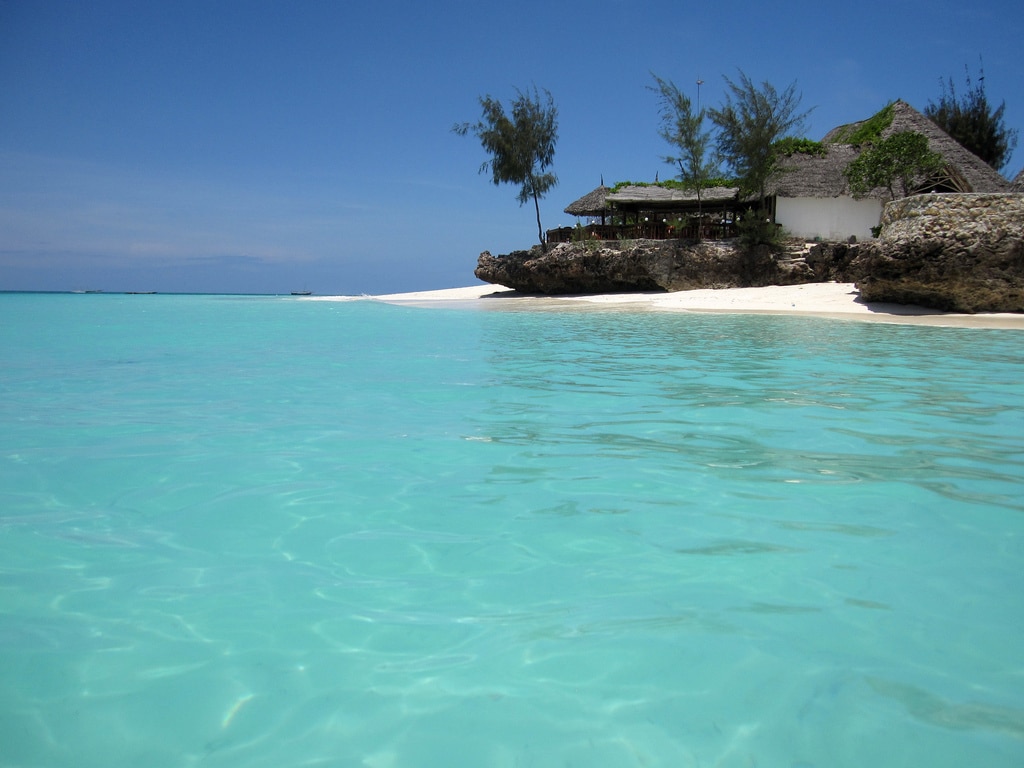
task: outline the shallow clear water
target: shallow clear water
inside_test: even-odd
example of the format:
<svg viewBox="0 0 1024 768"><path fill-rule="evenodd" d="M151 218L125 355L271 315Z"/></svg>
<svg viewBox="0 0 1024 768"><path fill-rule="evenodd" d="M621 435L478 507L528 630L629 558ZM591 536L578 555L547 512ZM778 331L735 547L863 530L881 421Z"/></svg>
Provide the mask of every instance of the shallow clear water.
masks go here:
<svg viewBox="0 0 1024 768"><path fill-rule="evenodd" d="M761 316L445 310L239 297L2 295L0 299L0 765L7 766L812 766L1017 766L1024 762L1024 333Z"/></svg>

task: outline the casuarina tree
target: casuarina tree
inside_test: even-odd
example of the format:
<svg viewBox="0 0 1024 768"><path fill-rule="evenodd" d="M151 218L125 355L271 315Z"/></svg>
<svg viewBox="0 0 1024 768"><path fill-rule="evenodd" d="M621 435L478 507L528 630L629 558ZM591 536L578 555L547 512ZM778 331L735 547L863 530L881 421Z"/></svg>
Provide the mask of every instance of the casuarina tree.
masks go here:
<svg viewBox="0 0 1024 768"><path fill-rule="evenodd" d="M708 110L709 119L718 127L718 149L737 177L745 193L757 195L759 200L764 200L768 183L779 170L779 158L774 146L776 142L801 130L810 111L799 111L801 97L794 82L781 92L766 80L759 87L741 70L738 83L724 77L729 90L722 108Z"/></svg>
<svg viewBox="0 0 1024 768"><path fill-rule="evenodd" d="M1005 101L994 109L988 102L984 87L985 76L982 68L976 82L972 83L969 72L966 73L967 92L961 95L957 94L952 78L946 83L940 80L942 92L937 104L931 102L924 108L924 114L960 144L998 171L1003 169L1009 160L1017 143L1017 131L1006 127L1004 123Z"/></svg>
<svg viewBox="0 0 1024 768"><path fill-rule="evenodd" d="M709 156L710 132L702 130L706 111L702 109L694 110L691 100L670 80L665 80L652 73L657 86L649 88L659 95L661 124L659 135L675 149L675 154L663 156L664 161L679 168L678 179L696 191L698 205L698 220L701 216L702 190L718 172L718 164Z"/></svg>
<svg viewBox="0 0 1024 768"><path fill-rule="evenodd" d="M478 122L457 124L451 129L458 135L475 134L490 157L480 168L481 174L490 171L494 185L506 183L519 185L518 200L521 206L532 199L535 207L540 244L546 248L544 233L541 224L539 201L557 182L557 177L548 170L552 165L557 137L557 109L550 93L545 90L543 99L535 86L531 91L518 91L507 112L501 102L488 95L480 98L482 117Z"/></svg>

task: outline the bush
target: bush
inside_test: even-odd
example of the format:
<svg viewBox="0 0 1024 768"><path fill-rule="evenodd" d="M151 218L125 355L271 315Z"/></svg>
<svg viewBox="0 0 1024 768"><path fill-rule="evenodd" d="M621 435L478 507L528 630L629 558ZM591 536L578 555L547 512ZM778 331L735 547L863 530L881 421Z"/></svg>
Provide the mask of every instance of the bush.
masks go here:
<svg viewBox="0 0 1024 768"><path fill-rule="evenodd" d="M772 221L767 211L761 210L746 213L737 221L737 231L740 244L746 248L753 248L764 244L773 250L781 250L784 238L782 227Z"/></svg>
<svg viewBox="0 0 1024 768"><path fill-rule="evenodd" d="M823 156L827 154L825 145L807 138L786 137L775 142L774 147L777 154L789 157L795 154L801 154Z"/></svg>

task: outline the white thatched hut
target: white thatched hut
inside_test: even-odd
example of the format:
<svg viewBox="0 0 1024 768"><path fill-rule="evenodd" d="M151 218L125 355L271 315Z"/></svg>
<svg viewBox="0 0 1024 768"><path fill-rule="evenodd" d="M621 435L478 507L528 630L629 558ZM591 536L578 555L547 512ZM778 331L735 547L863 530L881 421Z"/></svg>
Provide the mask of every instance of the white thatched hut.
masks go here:
<svg viewBox="0 0 1024 768"><path fill-rule="evenodd" d="M888 192L877 188L863 198L855 198L851 193L843 170L859 155L859 149L851 145L832 144L825 146L825 155L794 154L786 158L781 165L783 171L770 182L768 206L776 221L791 235L808 239L845 240L852 236L862 240L872 237L871 229L879 224L881 213L888 196Z"/></svg>

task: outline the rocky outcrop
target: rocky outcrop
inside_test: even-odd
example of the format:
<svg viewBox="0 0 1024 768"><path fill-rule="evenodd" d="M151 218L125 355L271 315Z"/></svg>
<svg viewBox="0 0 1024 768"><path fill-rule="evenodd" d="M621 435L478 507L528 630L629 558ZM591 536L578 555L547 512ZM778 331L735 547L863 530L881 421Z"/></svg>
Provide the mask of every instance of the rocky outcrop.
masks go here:
<svg viewBox="0 0 1024 768"><path fill-rule="evenodd" d="M780 251L741 248L737 241L638 240L611 242L560 243L545 251L539 247L494 258L489 252L481 253L475 273L479 279L527 293L573 294L783 285L832 281L856 283L863 301L913 304L955 312L1024 312L1024 194L927 194L891 202L884 211L880 239L862 243L792 243Z"/></svg>
<svg viewBox="0 0 1024 768"><path fill-rule="evenodd" d="M507 255L495 257L486 251L480 254L475 274L478 279L512 288L522 293L557 294L578 294L660 290L660 286L651 274L650 267L658 257L646 249L622 250L610 247L588 248L572 243L562 243L550 247L546 252L538 245L527 251L515 251Z"/></svg>
<svg viewBox="0 0 1024 768"><path fill-rule="evenodd" d="M1024 312L1024 194L930 194L906 198L889 203L883 213L880 239L859 253L851 265L863 301L914 304L955 312Z"/></svg>
<svg viewBox="0 0 1024 768"><path fill-rule="evenodd" d="M540 247L496 257L487 252L480 254L475 274L479 279L511 288L524 293L557 294L573 294L739 287L794 284L821 281L821 277L810 268L803 254L776 253L765 247L749 250L740 248L735 241L706 241L698 243L674 240L633 240L619 242L563 243L552 246L545 252ZM828 261L828 256L820 256L821 261Z"/></svg>

